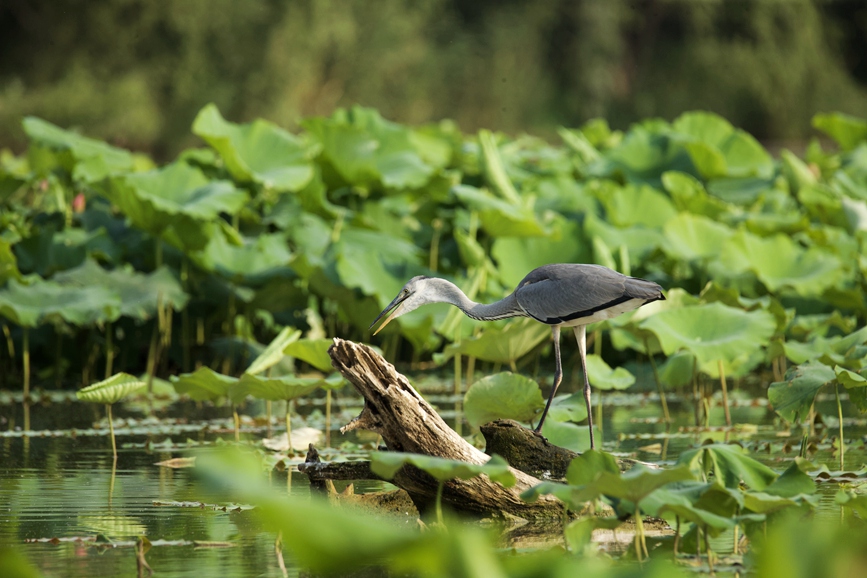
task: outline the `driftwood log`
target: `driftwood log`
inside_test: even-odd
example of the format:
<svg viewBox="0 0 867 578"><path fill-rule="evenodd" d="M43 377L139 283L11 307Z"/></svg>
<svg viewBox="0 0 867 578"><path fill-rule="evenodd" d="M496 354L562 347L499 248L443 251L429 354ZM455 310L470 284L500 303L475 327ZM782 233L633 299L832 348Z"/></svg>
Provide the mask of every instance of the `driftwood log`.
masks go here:
<svg viewBox="0 0 867 578"><path fill-rule="evenodd" d="M446 424L437 413L396 369L374 350L364 345L336 338L329 350L333 365L364 398L365 404L361 414L340 430L344 433L359 428L379 433L388 450L422 454L479 464L487 462L489 456L466 441ZM563 504L551 496L543 496L534 503L527 503L519 497L523 491L539 483L539 479L513 467L517 483L512 488L506 488L483 475L467 480L454 480L444 483L443 502L457 511L485 514L505 514L528 519L562 516ZM435 500L438 484L431 476L414 467L404 466L391 482L408 493L419 510L425 512ZM323 473L330 467L326 464L305 464L298 468L312 477L324 479Z"/></svg>

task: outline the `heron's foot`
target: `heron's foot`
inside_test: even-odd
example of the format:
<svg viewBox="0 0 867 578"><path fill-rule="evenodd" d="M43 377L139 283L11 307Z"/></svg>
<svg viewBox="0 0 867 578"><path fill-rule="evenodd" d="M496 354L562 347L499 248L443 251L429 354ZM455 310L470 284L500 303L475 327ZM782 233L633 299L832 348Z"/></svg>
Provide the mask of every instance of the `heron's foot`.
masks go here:
<svg viewBox="0 0 867 578"><path fill-rule="evenodd" d="M532 429L532 433L543 440L547 441L547 439L541 432L540 428Z"/></svg>

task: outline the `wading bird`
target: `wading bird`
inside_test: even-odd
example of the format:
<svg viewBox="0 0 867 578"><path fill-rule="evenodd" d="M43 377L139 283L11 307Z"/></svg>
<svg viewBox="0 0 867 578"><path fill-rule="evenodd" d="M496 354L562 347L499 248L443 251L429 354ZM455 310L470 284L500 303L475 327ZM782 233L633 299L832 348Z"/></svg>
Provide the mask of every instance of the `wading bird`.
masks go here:
<svg viewBox="0 0 867 578"><path fill-rule="evenodd" d="M390 321L423 305L431 303L448 303L457 307L472 319L486 321L517 317L529 317L551 326L554 345L556 365L553 387L535 432L539 433L558 387L562 379L562 368L559 342L561 327L572 327L578 343L584 378L583 392L587 409L591 448L595 448L592 421L590 387L586 366L586 325L615 317L651 302L665 299L659 284L647 280L626 276L603 266L587 264L551 264L534 269L521 281L513 292L502 300L489 304L482 304L472 301L456 286L445 279L417 276L408 281L397 296L371 324L370 329L387 313L391 312L374 334L383 329Z"/></svg>

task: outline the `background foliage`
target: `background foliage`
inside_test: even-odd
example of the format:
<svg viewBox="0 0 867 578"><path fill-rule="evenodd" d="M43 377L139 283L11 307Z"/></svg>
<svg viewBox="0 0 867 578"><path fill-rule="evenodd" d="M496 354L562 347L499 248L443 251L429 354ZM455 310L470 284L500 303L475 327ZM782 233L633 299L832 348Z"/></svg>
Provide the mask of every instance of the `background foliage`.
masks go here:
<svg viewBox="0 0 867 578"><path fill-rule="evenodd" d="M188 131L191 119L205 103L214 101L226 116L240 122L262 117L291 128L301 119L358 103L379 109L387 118L411 124L451 117L466 131L490 126L508 132L524 130L543 133L601 116L619 128L645 117L660 116L670 120L685 110L700 108L716 112L760 139L802 139L809 134L809 118L818 110L836 110L867 117L866 6L858 0L828 2L817 0L746 0L734 2L651 2L547 0L520 2L443 0L368 2L363 0L231 1L146 2L141 0L101 2L7 0L0 9L0 146L24 146L19 118L32 113L62 126L85 127L90 135L167 160L194 142Z"/></svg>

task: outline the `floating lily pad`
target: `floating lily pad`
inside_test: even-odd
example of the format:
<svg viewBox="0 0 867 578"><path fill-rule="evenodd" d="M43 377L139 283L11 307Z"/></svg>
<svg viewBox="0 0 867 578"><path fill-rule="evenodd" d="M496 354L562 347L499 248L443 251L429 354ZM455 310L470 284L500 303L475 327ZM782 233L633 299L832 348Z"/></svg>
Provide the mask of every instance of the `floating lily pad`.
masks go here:
<svg viewBox="0 0 867 578"><path fill-rule="evenodd" d="M545 404L538 385L535 381L520 375L509 372L503 372L480 379L469 387L464 399L464 410L467 421L473 427L477 427L495 419L512 419L523 422L533 419L537 413L543 409Z"/></svg>

